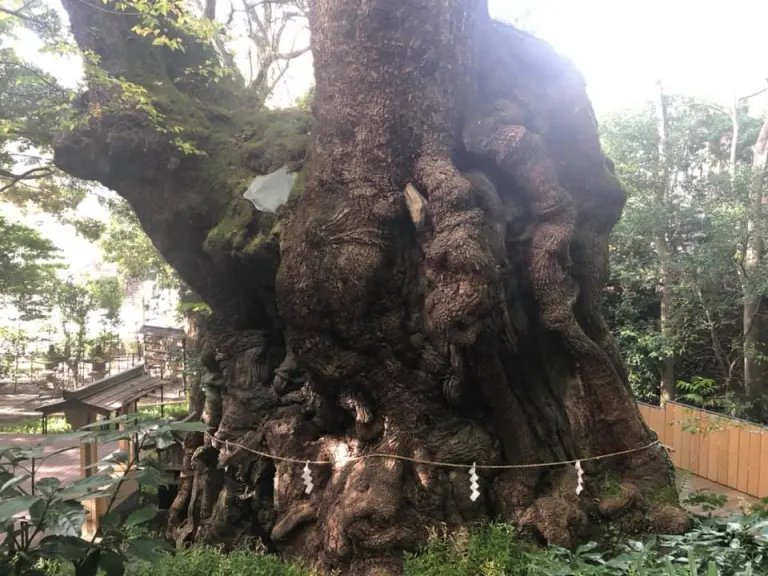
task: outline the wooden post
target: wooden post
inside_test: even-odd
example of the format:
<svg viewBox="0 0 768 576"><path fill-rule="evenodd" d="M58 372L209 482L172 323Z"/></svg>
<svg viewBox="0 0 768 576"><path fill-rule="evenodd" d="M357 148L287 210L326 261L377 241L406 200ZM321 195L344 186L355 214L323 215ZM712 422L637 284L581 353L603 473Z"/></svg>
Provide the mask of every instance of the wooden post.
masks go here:
<svg viewBox="0 0 768 576"><path fill-rule="evenodd" d="M131 478L124 481L120 488L115 500L115 507L133 494L138 490L138 483L135 478ZM119 441L119 450L127 454L127 464L133 461L136 456L137 445L133 438L127 438ZM137 401L133 401L121 407L119 411L122 414L128 414L137 412ZM125 428L128 422L120 424L121 428Z"/></svg>
<svg viewBox="0 0 768 576"><path fill-rule="evenodd" d="M90 539L98 531L100 519L106 509L109 500L105 497L82 501L87 514L87 517L83 527L83 536ZM94 443L81 441L80 450L80 478L87 478L93 476L97 471L95 466L99 459L98 454L98 445ZM66 419L74 429L79 429L88 424L96 423L97 413L84 409L65 411Z"/></svg>

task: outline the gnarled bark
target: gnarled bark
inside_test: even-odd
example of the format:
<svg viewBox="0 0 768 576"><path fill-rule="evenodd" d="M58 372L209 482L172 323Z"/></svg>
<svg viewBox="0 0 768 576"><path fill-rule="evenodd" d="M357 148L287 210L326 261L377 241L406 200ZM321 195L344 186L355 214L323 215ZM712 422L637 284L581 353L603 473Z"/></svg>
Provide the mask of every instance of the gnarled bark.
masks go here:
<svg viewBox="0 0 768 576"><path fill-rule="evenodd" d="M621 358L600 312L600 293L607 267L607 238L623 209L624 193L600 149L593 114L579 73L544 42L490 19L484 1L315 0L310 8L317 87L305 185L273 219L252 210L237 221L237 234L227 235L226 250L211 250L217 219L244 189L241 178L207 176L209 168L237 155L236 126L227 129L226 145L212 146L202 132L198 143L210 155L189 159L177 178L160 168L169 153L160 135L155 148L116 147L110 136L119 118L100 118L61 139L56 161L64 168L107 184L129 199L158 248L215 310L202 356L208 371L203 416L213 434L187 446L190 477L170 518L176 538L234 542L255 536L282 553L301 556L325 571L340 567L350 574L397 573L402 551L423 543L428 527L441 523L454 526L499 516L544 541L570 546L594 525L611 522L629 530L680 531L688 521L679 509L670 462L643 422L631 396ZM620 456L584 462L586 489L578 496L573 465L479 470L481 496L472 502L467 470L440 465L525 465L587 458L628 450ZM76 32L85 19L80 3L67 3L79 43L90 47L91 35ZM169 82L196 111L207 105L170 77ZM314 490L305 494L302 461L329 461L312 467ZM256 258L244 248L240 232L263 238ZM136 160L151 162L152 169L137 175ZM238 175L249 173L243 162L227 166ZM181 221L197 221L191 236ZM88 16L111 22L111 15Z"/></svg>

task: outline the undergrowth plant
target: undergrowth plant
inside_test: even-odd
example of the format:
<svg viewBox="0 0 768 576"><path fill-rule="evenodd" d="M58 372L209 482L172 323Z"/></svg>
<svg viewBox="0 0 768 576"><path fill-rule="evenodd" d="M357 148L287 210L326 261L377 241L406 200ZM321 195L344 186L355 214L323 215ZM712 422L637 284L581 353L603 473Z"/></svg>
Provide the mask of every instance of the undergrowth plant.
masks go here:
<svg viewBox="0 0 768 576"><path fill-rule="evenodd" d="M204 430L205 426L198 422L174 422L167 419L149 420L140 414L128 414L85 426L79 432L51 437L30 448L14 446L0 449L0 527L5 535L0 545L0 574L11 576L42 576L64 564L71 564L74 576L95 576L100 570L108 576L122 576L129 559L159 560L161 551L170 548L165 541L150 534L144 527L156 516L157 510L153 505L145 505L127 513L121 512L116 505L123 486L129 481L135 481L141 486L167 485L167 479L143 452L150 445L162 449L176 442L174 432ZM121 440L138 438L132 452L116 451L99 461L88 476L65 485L56 477L40 477L39 468L49 458L79 446L49 450L52 444L64 438L84 443L106 444ZM98 528L90 538L82 538L87 514L83 502L94 498L106 498L108 503Z"/></svg>

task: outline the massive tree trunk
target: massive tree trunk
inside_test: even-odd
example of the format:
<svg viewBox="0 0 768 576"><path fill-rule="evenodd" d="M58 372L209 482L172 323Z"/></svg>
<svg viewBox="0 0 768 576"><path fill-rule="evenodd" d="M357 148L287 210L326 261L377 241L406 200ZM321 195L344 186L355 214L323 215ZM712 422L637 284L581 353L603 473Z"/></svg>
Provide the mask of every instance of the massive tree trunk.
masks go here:
<svg viewBox="0 0 768 576"><path fill-rule="evenodd" d="M66 171L104 183L128 199L158 249L214 310L203 349L206 395L203 415L212 435L188 442L185 481L171 516L171 531L177 539L233 542L255 536L280 553L301 556L322 570L340 568L351 574L397 573L402 552L423 542L430 525L458 526L498 516L543 541L569 546L600 524L615 523L627 530L681 531L688 521L677 505L673 469L634 405L620 356L599 309L607 262L607 237L623 209L624 193L600 149L594 117L579 73L544 42L491 20L481 0L316 0L311 3L312 48L316 75L316 98L303 182L276 217L256 211L241 197L249 176L295 160L304 125L295 116L248 109L236 88L205 91L174 76L173 54L151 48L130 33L131 20L64 0L79 44L101 55L103 69L143 85L206 153L169 161L175 150L140 112L109 110L59 138L55 162ZM573 464L502 468L590 458L622 451L621 455L583 462L585 490L579 493ZM468 467L478 464L480 498L472 501ZM92 80L86 102L100 102L111 94ZM203 46L185 51L185 65L210 57ZM264 139L264 117L290 126ZM301 475L308 460L314 489L307 495ZM132 64L136 57L164 66Z"/></svg>

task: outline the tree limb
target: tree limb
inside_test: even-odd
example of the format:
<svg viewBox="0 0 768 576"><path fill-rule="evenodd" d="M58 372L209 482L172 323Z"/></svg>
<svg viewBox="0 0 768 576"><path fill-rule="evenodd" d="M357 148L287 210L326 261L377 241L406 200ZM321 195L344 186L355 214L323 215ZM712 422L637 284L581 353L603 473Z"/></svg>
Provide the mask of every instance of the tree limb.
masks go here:
<svg viewBox="0 0 768 576"><path fill-rule="evenodd" d="M0 193L2 193L9 189L22 180L33 179L40 179L52 175L51 167L46 166L42 167L36 167L18 175L0 168L0 178L4 178L12 181L0 189Z"/></svg>
<svg viewBox="0 0 768 576"><path fill-rule="evenodd" d="M216 14L216 0L205 0L204 17L210 20L215 20Z"/></svg>
<svg viewBox="0 0 768 576"><path fill-rule="evenodd" d="M28 15L22 13L26 8L33 4L37 0L32 0L17 10L13 10L0 5L0 13L4 13L17 18L21 20L43 26L45 23L38 19Z"/></svg>

